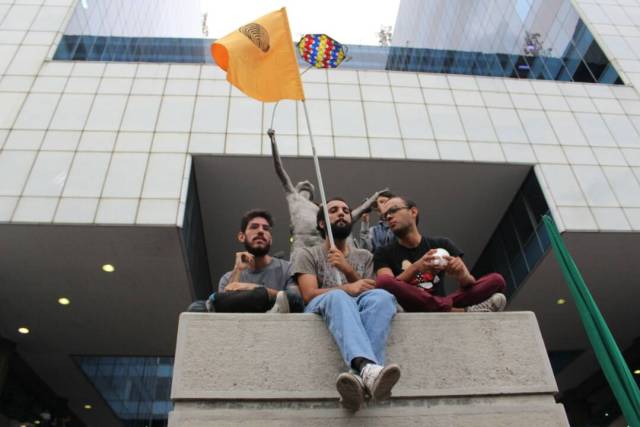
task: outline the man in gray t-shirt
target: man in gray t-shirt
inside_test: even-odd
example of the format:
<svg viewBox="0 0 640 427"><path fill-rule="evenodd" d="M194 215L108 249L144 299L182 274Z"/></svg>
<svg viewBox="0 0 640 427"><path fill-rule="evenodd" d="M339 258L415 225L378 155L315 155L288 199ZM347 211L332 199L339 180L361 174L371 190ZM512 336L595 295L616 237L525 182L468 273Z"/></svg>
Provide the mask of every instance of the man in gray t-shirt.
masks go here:
<svg viewBox="0 0 640 427"><path fill-rule="evenodd" d="M346 242L352 227L351 209L343 199L333 198L326 203L335 246L330 245L326 230L326 224L323 209L318 210L317 227L325 242L311 248L302 248L296 251L292 269L306 305L305 312L322 316L340 351L344 361L355 372L345 372L338 376L336 385L343 406L352 411L358 411L367 395L378 401L389 399L392 388L400 377L400 368L394 364L384 366L385 349L391 322L396 312L395 298L388 292L375 288L372 266L372 255L368 251L355 248Z"/></svg>
<svg viewBox="0 0 640 427"><path fill-rule="evenodd" d="M324 243L313 247L302 248L297 251L293 267L296 274L300 274L304 273L317 275L318 288L333 288L350 282L342 271L334 267L329 260L330 251ZM358 276L363 279L373 279L373 258L370 252L366 250L353 247L349 247L348 253L344 256L347 262ZM338 274L340 278L340 283L337 282Z"/></svg>
<svg viewBox="0 0 640 427"><path fill-rule="evenodd" d="M272 261L263 268L250 269L250 267L242 270L237 278L237 282L252 284L262 285L267 288L277 291L284 290L290 285L296 285L290 271L291 267L291 262L282 259L270 257ZM218 286L218 293L224 292L235 270L235 269L227 272L220 278Z"/></svg>
<svg viewBox="0 0 640 427"><path fill-rule="evenodd" d="M212 294L206 302L195 302L190 306L189 311L241 312L279 312L302 311L303 305L290 271L290 262L280 259L269 256L272 239L271 230L273 223L271 216L267 211L255 209L246 213L241 220L241 228L237 237L239 242L244 244L246 250L235 254L234 268L222 276L219 282L217 291Z"/></svg>

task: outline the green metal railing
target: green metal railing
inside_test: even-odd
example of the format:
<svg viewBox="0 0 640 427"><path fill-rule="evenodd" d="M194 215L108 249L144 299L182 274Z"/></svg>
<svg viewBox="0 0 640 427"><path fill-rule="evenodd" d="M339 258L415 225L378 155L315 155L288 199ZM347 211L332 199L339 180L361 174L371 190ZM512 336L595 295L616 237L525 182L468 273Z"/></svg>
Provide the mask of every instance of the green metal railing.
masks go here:
<svg viewBox="0 0 640 427"><path fill-rule="evenodd" d="M558 230L550 216L544 215L543 220L548 232L553 251L574 299L581 319L598 361L629 426L634 427L640 427L640 392L631 372L620 351L582 276L562 240Z"/></svg>

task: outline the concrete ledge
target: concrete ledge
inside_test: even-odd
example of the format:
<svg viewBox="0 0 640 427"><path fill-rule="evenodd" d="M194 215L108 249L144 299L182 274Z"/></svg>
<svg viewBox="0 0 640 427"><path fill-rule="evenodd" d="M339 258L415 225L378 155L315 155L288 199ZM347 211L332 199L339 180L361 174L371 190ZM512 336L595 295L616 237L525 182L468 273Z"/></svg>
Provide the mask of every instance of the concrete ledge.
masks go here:
<svg viewBox="0 0 640 427"><path fill-rule="evenodd" d="M436 398L414 399L394 399L389 403L364 409L355 414L350 413L339 407L337 401L308 403L284 402L277 404L259 402L215 404L179 402L169 418L169 426L191 427L228 426L297 426L301 425L324 427L328 425L347 426L410 426L423 425L448 427L455 426L493 427L498 426L569 426L563 407L556 404L551 396L527 395L525 396L507 396L476 398Z"/></svg>
<svg viewBox="0 0 640 427"><path fill-rule="evenodd" d="M175 400L263 400L336 399L335 378L345 367L331 337L319 316L302 314L284 315L258 314L211 314L183 313L180 318L171 397ZM397 362L402 367L402 378L393 391L394 398L412 398L530 394L554 394L557 388L534 314L529 312L451 314L447 313L401 313L394 320L387 353L387 362Z"/></svg>

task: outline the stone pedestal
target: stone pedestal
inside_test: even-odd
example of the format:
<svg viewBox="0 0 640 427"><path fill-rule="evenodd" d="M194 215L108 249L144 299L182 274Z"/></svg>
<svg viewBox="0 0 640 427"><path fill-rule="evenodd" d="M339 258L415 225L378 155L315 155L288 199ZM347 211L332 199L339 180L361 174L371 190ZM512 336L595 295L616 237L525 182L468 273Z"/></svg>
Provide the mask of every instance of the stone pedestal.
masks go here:
<svg viewBox="0 0 640 427"><path fill-rule="evenodd" d="M393 398L383 404L372 404L353 415L340 407L335 386L336 375L346 369L333 340L319 316L304 314L207 314L183 313L180 319L172 391L175 407L168 420L171 427L257 425L413 425L448 426L457 425L492 426L499 425L568 426L564 409L552 398L557 388L534 314L527 312L500 313L404 313L396 315L388 344L387 361L399 363L403 375L393 391Z"/></svg>

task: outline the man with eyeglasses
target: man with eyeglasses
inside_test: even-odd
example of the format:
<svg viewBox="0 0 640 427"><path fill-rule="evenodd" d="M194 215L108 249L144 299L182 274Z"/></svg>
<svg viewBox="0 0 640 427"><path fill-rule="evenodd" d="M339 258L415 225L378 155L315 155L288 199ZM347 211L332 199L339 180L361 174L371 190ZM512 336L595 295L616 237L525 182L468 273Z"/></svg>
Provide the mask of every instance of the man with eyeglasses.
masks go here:
<svg viewBox="0 0 640 427"><path fill-rule="evenodd" d="M376 401L387 400L391 395L391 390L400 377L400 368L394 364L384 366L385 350L391 322L396 312L395 298L389 293L374 287L372 255L369 251L356 248L346 242L352 227L352 212L343 198L332 198L326 203L335 246L331 246L326 231L326 221L323 209L317 213L316 225L325 243L308 248L301 248L295 253L293 271L306 305L305 312L318 314L322 316L337 345L346 364L352 371L338 375L336 386L344 408L357 412L368 395Z"/></svg>
<svg viewBox="0 0 640 427"><path fill-rule="evenodd" d="M290 262L269 256L272 240L273 218L267 210L254 209L245 213L241 220L240 230L237 235L238 241L244 245L245 251L236 252L234 262L234 268L222 276L219 282L217 292L212 293L208 300L194 302L187 311L202 312L243 312L262 313L266 312L277 313L300 312L304 309L301 297L290 271Z"/></svg>
<svg viewBox="0 0 640 427"><path fill-rule="evenodd" d="M382 207L381 213L396 237L394 242L377 250L374 256L374 267L377 273L376 286L393 294L406 312L489 312L502 311L506 305L504 293L506 286L504 279L499 273L492 273L476 279L468 270L462 259L463 253L449 238L424 236L418 231L419 211L414 202L403 197L395 197L388 200ZM445 275L453 277L460 285L459 290L445 296L444 283Z"/></svg>

